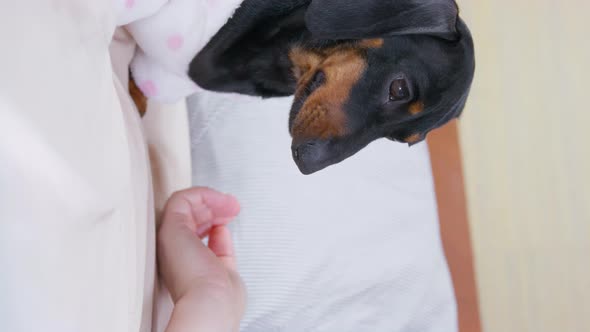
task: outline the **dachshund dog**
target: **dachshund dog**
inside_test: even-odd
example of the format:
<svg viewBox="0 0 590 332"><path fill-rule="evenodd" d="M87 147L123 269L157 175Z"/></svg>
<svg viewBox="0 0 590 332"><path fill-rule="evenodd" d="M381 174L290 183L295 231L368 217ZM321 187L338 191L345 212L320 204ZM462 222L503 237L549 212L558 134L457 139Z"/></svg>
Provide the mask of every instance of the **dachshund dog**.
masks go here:
<svg viewBox="0 0 590 332"><path fill-rule="evenodd" d="M303 174L311 174L350 157L377 139L386 138L412 145L424 140L428 133L460 115L465 105L475 71L474 46L468 27L460 18L457 4L452 0L245 0L229 21L191 62L189 73L191 79L201 87L212 91L237 93L263 97L296 96L290 112L289 130L293 138L291 147L294 160Z"/></svg>

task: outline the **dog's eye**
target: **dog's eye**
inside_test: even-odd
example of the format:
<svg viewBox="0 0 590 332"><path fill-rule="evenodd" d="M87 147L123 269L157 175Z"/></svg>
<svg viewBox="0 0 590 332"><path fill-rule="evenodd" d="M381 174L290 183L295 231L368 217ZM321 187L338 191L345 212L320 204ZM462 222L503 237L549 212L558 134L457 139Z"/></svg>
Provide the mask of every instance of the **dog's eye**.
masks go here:
<svg viewBox="0 0 590 332"><path fill-rule="evenodd" d="M395 80L391 83L390 90L390 95L389 97L390 101L397 101L404 100L410 97L410 92L407 81L405 78L400 78Z"/></svg>

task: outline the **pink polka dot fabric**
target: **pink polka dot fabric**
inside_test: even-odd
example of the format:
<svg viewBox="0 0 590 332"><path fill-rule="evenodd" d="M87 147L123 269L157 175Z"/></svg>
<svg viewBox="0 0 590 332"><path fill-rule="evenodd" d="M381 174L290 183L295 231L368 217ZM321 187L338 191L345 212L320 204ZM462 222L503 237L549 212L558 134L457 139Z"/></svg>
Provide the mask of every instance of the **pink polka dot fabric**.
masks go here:
<svg viewBox="0 0 590 332"><path fill-rule="evenodd" d="M201 89L188 77L188 70L190 62L215 34L227 21L239 6L243 0L115 0L118 13L117 21L120 26L124 26L130 33L138 44L138 49L131 65L133 75L143 93L149 98L165 103L175 103Z"/></svg>
<svg viewBox="0 0 590 332"><path fill-rule="evenodd" d="M146 97L150 98L156 96L158 91L156 85L153 81L149 80L139 84L139 88L140 88Z"/></svg>
<svg viewBox="0 0 590 332"><path fill-rule="evenodd" d="M177 51L181 49L183 45L184 41L183 37L180 35L177 34L170 36L167 41L167 45L170 50L173 51Z"/></svg>

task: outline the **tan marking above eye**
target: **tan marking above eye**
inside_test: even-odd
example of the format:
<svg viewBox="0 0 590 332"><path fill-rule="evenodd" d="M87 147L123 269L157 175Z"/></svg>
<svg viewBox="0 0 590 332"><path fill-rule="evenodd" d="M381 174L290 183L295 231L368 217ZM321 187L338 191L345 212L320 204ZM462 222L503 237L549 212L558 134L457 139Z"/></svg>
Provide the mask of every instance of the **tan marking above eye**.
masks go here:
<svg viewBox="0 0 590 332"><path fill-rule="evenodd" d="M375 38L373 39L368 39L362 40L357 44L361 47L368 48L379 48L383 47L384 43L384 39L380 38Z"/></svg>
<svg viewBox="0 0 590 332"><path fill-rule="evenodd" d="M310 81L320 69L324 72L326 79L323 85L318 88L307 98L293 124L292 137L300 139L326 139L345 136L347 132L347 120L343 108L345 102L349 99L352 88L361 77L366 68L367 64L362 52L356 48L340 46L323 52L325 57L319 54L298 49L292 51L290 57L294 64L303 70L309 68L308 72L303 72L299 79L296 95L302 95Z"/></svg>
<svg viewBox="0 0 590 332"><path fill-rule="evenodd" d="M417 102L412 103L409 108L409 113L412 115L416 115L424 111L424 103L420 101L415 101Z"/></svg>

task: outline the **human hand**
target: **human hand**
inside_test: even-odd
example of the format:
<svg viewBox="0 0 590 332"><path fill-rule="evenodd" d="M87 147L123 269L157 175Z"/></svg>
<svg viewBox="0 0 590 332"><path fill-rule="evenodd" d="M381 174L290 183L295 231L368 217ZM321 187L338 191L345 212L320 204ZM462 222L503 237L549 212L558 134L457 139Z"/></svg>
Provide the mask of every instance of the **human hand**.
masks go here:
<svg viewBox="0 0 590 332"><path fill-rule="evenodd" d="M172 296L175 306L171 321L168 326L167 331L197 330L202 331L237 331L245 308L246 294L244 285L236 270L236 265L232 240L226 225L239 214L240 206L233 196L223 194L208 188L194 188L176 193L169 200L164 211L163 220L157 235L159 272ZM201 239L209 235L208 246L205 246Z"/></svg>

